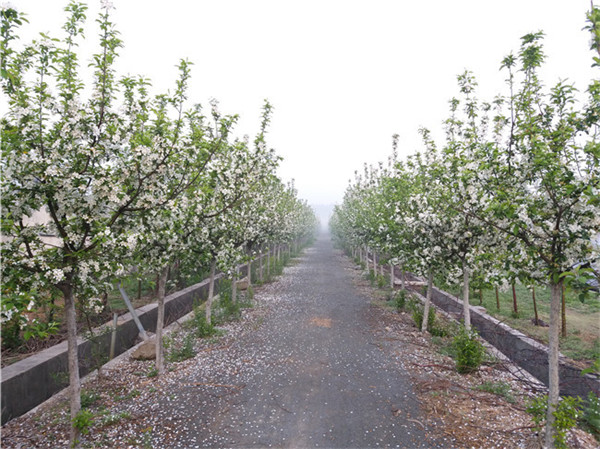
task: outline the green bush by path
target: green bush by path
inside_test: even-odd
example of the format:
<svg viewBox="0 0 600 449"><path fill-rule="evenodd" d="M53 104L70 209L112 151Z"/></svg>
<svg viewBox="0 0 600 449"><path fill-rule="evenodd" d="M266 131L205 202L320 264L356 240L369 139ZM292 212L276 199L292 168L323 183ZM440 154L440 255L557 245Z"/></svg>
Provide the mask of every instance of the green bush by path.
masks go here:
<svg viewBox="0 0 600 449"><path fill-rule="evenodd" d="M453 348L455 356L456 368L459 373L466 374L477 371L483 360L485 353L485 349L482 343L478 340L476 331L468 331L462 326L460 330L453 340Z"/></svg>

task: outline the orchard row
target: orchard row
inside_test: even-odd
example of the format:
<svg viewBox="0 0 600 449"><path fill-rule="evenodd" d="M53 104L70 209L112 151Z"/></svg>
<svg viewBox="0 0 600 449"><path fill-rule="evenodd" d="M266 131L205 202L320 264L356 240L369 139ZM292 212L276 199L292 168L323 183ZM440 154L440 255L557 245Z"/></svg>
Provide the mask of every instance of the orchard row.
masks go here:
<svg viewBox="0 0 600 449"><path fill-rule="evenodd" d="M178 77L173 92L152 96L146 77L118 77L113 67L121 44L107 5L98 19L101 46L92 59L93 81L90 86L81 81L77 47L81 39L87 6L72 2L66 9L68 17L60 40L42 34L38 40L17 48L18 30L25 17L10 7L2 9L2 89L9 108L2 120L2 321L16 323L31 334L46 331L27 318L57 291L63 296L68 329L72 419L80 409L76 343L76 305L92 309L101 305L99 298L118 280L134 268L139 275L158 276L159 324L160 330L167 272L171 265L212 265L233 276L235 266L249 259L264 244L286 244L312 235L317 225L315 215L305 202L298 199L294 185L286 185L275 175L280 158L267 146L266 135L273 107L265 101L260 128L253 140L232 136L238 116L221 114L215 100L205 109L198 104L189 104L190 63L181 60ZM43 220L30 218L41 214Z"/></svg>
<svg viewBox="0 0 600 449"><path fill-rule="evenodd" d="M445 122L446 140L441 146L436 145L427 129L420 130L425 148L402 161L397 161L397 135L393 141L393 154L387 164L365 168L347 188L342 206L336 207L330 226L336 238L349 250L361 251L365 249L389 256L392 263L429 278L429 291L433 274L444 274L453 281L462 280L465 327L469 328L469 284L472 279L481 286L516 282L549 284L552 292L550 326L550 388L546 445L553 448L552 425L558 399L558 338L562 287L565 282L579 282L586 277L598 277L598 272L585 263L598 258L600 225L600 81L593 79L584 94L585 100L580 102L574 86L561 82L548 89L538 77L544 58L541 32L524 35L518 56L508 55L501 65L507 76L507 93L485 103L476 97L477 80L468 71L457 77L461 96L450 101L450 114ZM587 28L592 34L593 65L600 68L600 9L592 8L588 15Z"/></svg>

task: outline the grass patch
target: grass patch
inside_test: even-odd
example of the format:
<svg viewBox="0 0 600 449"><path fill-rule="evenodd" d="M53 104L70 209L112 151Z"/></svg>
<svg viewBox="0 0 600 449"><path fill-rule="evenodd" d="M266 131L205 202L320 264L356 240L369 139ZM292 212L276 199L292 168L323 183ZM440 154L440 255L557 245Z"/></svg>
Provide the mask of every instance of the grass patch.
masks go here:
<svg viewBox="0 0 600 449"><path fill-rule="evenodd" d="M502 397L510 403L514 403L516 402L509 384L505 382L497 382L487 381L482 384L476 387L477 390L486 392L494 394Z"/></svg>
<svg viewBox="0 0 600 449"><path fill-rule="evenodd" d="M586 362L591 362L600 356L600 295L591 292L583 303L579 298L579 292L567 288L565 295L567 330L567 338L561 338L560 349L565 355L575 360ZM515 287L518 307L518 313L514 314L512 290L498 292L500 308L497 308L495 289L483 289L481 297L481 304L489 314L540 342L544 344L548 344L548 328L534 325L533 320L535 316L531 289L518 283ZM543 286L536 286L535 292L539 319L549 324L550 300L550 289ZM440 289L448 292L461 299L462 294L460 285L445 285L441 282L436 282ZM479 289L471 292L470 297L472 305L480 305L480 298Z"/></svg>

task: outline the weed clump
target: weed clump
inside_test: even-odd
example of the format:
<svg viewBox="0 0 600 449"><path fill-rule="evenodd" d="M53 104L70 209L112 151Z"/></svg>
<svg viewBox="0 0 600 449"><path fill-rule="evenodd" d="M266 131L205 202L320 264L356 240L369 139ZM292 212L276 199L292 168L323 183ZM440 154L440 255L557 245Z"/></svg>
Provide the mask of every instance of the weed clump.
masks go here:
<svg viewBox="0 0 600 449"><path fill-rule="evenodd" d="M596 396L593 392L589 392L587 399L582 405L582 413L580 419L582 426L588 430L597 440L600 440L600 397Z"/></svg>
<svg viewBox="0 0 600 449"><path fill-rule="evenodd" d="M168 353L166 358L170 362L180 362L191 358L195 356L196 354L194 347L194 338L193 334L188 334L184 337L183 344L179 347L175 347L171 349Z"/></svg>
<svg viewBox="0 0 600 449"><path fill-rule="evenodd" d="M406 303L406 291L404 290L399 290L401 291L397 292L393 300L396 308L398 312L399 312L405 309Z"/></svg>
<svg viewBox="0 0 600 449"><path fill-rule="evenodd" d="M422 306L414 305L412 313L412 317L418 329L422 329L424 310ZM430 307L428 316L427 325L427 329L431 334L434 328L436 321L436 317L434 308Z"/></svg>
<svg viewBox="0 0 600 449"><path fill-rule="evenodd" d="M482 384L476 387L477 390L486 392L494 394L502 397L512 404L516 402L511 390L511 388L509 384L505 382L497 382L487 381Z"/></svg>
<svg viewBox="0 0 600 449"><path fill-rule="evenodd" d="M216 330L213 324L207 322L204 312L198 308L195 308L193 317L190 324L192 328L194 335L198 338L202 338L209 337L215 334Z"/></svg>

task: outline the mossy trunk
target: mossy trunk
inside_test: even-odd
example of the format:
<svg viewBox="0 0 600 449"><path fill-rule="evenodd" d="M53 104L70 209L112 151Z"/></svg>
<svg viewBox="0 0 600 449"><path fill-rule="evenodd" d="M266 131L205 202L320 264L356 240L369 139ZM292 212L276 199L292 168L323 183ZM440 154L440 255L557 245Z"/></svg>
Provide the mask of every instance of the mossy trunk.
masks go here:
<svg viewBox="0 0 600 449"><path fill-rule="evenodd" d="M532 298L534 310L534 323L537 327L539 324L539 317L537 307L536 295L535 290L535 286L532 286Z"/></svg>
<svg viewBox="0 0 600 449"><path fill-rule="evenodd" d="M496 302L497 310L500 310L500 306L499 293L498 288L496 285L495 290Z"/></svg>
<svg viewBox="0 0 600 449"><path fill-rule="evenodd" d="M267 247L267 255L266 253L267 259L267 269L266 267L267 275L267 279L269 279L271 274L271 247L269 244Z"/></svg>
<svg viewBox="0 0 600 449"><path fill-rule="evenodd" d="M373 253L373 276L375 280L377 277L377 255L375 251Z"/></svg>
<svg viewBox="0 0 600 449"><path fill-rule="evenodd" d="M567 330L566 309L565 288L565 286L563 282L561 293L561 336L564 338L568 337L567 336Z"/></svg>
<svg viewBox="0 0 600 449"><path fill-rule="evenodd" d="M248 284L250 287L252 284L252 260L250 259L248 259L247 266ZM250 255L249 256L250 258Z"/></svg>
<svg viewBox="0 0 600 449"><path fill-rule="evenodd" d="M260 258L259 265L259 279L261 283L264 281L263 272L264 268L263 253L263 249L261 245L261 249L259 255L259 260Z"/></svg>
<svg viewBox="0 0 600 449"><path fill-rule="evenodd" d="M405 279L405 275L402 264L399 266L400 272L400 277L401 285L401 289L404 290L406 289Z"/></svg>

